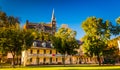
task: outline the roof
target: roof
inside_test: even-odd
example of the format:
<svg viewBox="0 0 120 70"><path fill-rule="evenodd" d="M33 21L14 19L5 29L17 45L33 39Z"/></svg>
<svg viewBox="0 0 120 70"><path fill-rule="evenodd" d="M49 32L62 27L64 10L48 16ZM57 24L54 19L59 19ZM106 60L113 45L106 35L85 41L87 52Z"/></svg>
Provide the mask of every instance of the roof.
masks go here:
<svg viewBox="0 0 120 70"><path fill-rule="evenodd" d="M29 29L29 28L34 29L38 28L37 29L51 30L52 28L52 24L51 23L47 24L45 24L33 23L29 22L31 23L29 23L25 26Z"/></svg>
<svg viewBox="0 0 120 70"><path fill-rule="evenodd" d="M78 44L82 45L84 43L82 41L78 40L77 39Z"/></svg>
<svg viewBox="0 0 120 70"><path fill-rule="evenodd" d="M48 48L52 48L51 43L50 41L46 41L34 40L33 45L35 47L39 47Z"/></svg>

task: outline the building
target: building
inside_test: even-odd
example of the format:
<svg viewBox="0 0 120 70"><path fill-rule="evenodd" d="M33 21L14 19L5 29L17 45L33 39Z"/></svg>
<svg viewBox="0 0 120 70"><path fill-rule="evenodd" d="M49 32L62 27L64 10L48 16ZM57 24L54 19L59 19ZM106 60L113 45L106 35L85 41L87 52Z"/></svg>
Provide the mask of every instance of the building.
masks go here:
<svg viewBox="0 0 120 70"><path fill-rule="evenodd" d="M25 30L30 29L34 29L40 32L41 31L42 31L46 33L54 34L56 31L56 19L54 14L54 10L53 9L51 21L50 23L37 23L29 22L27 19L25 26L24 24L24 29L27 29Z"/></svg>
<svg viewBox="0 0 120 70"><path fill-rule="evenodd" d="M63 64L64 58L64 56L58 52L54 48L50 42L51 41L46 42L38 41L34 41L32 47L29 49L22 52L22 59L21 57L22 64L27 65L33 65L48 64ZM69 63L76 64L77 63L78 64L80 60L79 54L77 54L72 56L70 55L65 55L65 64L71 64Z"/></svg>
<svg viewBox="0 0 120 70"><path fill-rule="evenodd" d="M51 47L49 47L44 43L45 44L41 43L43 45L40 47L36 47L33 43L33 46L29 49L25 51L22 52L22 64L27 65L33 65L48 64L63 64L64 56L62 55L53 48ZM73 64L79 63L79 55L75 55L73 56L69 55L65 55L65 64L70 64L72 61L72 65Z"/></svg>
<svg viewBox="0 0 120 70"><path fill-rule="evenodd" d="M24 66L29 65L36 65L51 64L63 64L64 58L64 56L55 50L52 46L53 45L49 45L51 44L47 42L46 43L44 42L40 43L41 46L40 47L35 45L37 44L34 42L32 47L29 49L22 52L22 58L21 59L22 63ZM84 56L84 54L82 50L81 51L81 46L79 49L75 49L78 51L78 54L74 55L70 56L72 55L65 55L65 64L78 64L93 63L97 63L97 62L96 58L91 58Z"/></svg>

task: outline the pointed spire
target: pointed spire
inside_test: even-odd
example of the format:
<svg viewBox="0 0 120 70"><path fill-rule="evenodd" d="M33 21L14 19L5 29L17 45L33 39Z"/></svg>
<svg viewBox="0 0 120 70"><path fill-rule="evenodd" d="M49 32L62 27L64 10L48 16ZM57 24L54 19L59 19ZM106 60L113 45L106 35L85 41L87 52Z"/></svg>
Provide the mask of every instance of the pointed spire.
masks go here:
<svg viewBox="0 0 120 70"><path fill-rule="evenodd" d="M53 7L53 9L51 21L55 21L54 9Z"/></svg>

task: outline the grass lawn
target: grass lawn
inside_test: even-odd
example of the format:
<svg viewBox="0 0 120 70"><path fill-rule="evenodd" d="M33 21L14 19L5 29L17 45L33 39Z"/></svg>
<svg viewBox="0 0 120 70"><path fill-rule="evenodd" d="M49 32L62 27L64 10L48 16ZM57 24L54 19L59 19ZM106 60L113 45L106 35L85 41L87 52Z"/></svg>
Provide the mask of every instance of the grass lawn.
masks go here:
<svg viewBox="0 0 120 70"><path fill-rule="evenodd" d="M97 69L102 70L120 70L120 66L111 66L113 65L109 66L101 66L89 65L91 66L87 65L81 65L83 66L79 65L81 66L77 65L78 66L74 65L70 65L65 67L63 66L30 66L26 67L14 68L0 68L0 70L99 70Z"/></svg>

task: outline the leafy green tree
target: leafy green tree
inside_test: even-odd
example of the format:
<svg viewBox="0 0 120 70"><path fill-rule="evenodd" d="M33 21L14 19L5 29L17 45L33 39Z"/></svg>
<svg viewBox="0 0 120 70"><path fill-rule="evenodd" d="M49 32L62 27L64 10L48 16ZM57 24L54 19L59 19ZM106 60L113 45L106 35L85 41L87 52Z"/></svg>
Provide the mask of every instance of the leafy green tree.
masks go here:
<svg viewBox="0 0 120 70"><path fill-rule="evenodd" d="M120 18L119 16L116 20L116 26L115 24L113 25L112 26L111 30L111 34L116 36L120 34Z"/></svg>
<svg viewBox="0 0 120 70"><path fill-rule="evenodd" d="M15 26L19 27L19 23L20 23L18 18L13 16L7 16L5 12L0 11L0 27L8 27Z"/></svg>
<svg viewBox="0 0 120 70"><path fill-rule="evenodd" d="M25 30L27 31L23 30L22 31L22 37L23 45L22 50L26 50L30 48L33 42L34 38L33 30Z"/></svg>
<svg viewBox="0 0 120 70"><path fill-rule="evenodd" d="M110 40L109 39L108 45L109 47L108 48L112 50L109 51L110 53L109 57L113 57L116 61L117 62L119 62L120 57L119 54L120 53L119 49L118 40L120 40L120 36L119 36L115 38L114 38Z"/></svg>
<svg viewBox="0 0 120 70"><path fill-rule="evenodd" d="M20 29L19 23L20 24L19 18L12 16L8 16L7 18L9 27L14 26L15 26L16 29Z"/></svg>
<svg viewBox="0 0 120 70"><path fill-rule="evenodd" d="M4 28L0 34L0 45L3 50L7 52L10 52L12 55L13 56L12 65L14 67L15 60L15 56L19 55L19 53L20 55L22 50L26 50L31 47L31 44L32 46L34 36L33 36L31 31L27 30L29 31L23 31L12 28L5 28L5 30Z"/></svg>
<svg viewBox="0 0 120 70"><path fill-rule="evenodd" d="M7 53L10 52L11 53L13 57L12 62L12 66L14 67L15 60L15 56L17 52L21 51L20 48L22 46L22 42L21 35L20 36L19 31L11 28L6 28L4 29L3 30L3 31L0 35L0 43L2 44L0 44L3 50L7 52Z"/></svg>
<svg viewBox="0 0 120 70"><path fill-rule="evenodd" d="M2 26L7 27L8 23L7 18L7 16L5 12L0 11L0 27L4 27Z"/></svg>
<svg viewBox="0 0 120 70"><path fill-rule="evenodd" d="M4 41L4 38L1 37L1 35L3 32L4 31L0 28L0 63L1 61L4 57L5 55L6 57L7 53L8 52L4 51L4 47L2 46L3 44L2 45L1 41Z"/></svg>
<svg viewBox="0 0 120 70"><path fill-rule="evenodd" d="M4 12L0 12L0 22L1 26L0 37L0 44L2 51L4 51L8 53L9 51L12 55L13 57L12 64L14 68L14 66L15 60L14 62L16 55L18 57L21 53L22 50L25 49L29 48L32 44L33 40L32 30L29 30L25 31L20 29L19 23L19 19L14 17L15 16L7 16Z"/></svg>
<svg viewBox="0 0 120 70"><path fill-rule="evenodd" d="M117 24L120 24L120 18L119 16L116 20Z"/></svg>
<svg viewBox="0 0 120 70"><path fill-rule="evenodd" d="M20 25L20 23L19 19L13 16L7 16L7 19L9 28L13 27L11 28L15 29L16 32L16 29L18 33L16 34L21 35L20 27L19 23ZM22 55L21 54L21 50L22 42L20 45L20 42L18 42L15 44L17 47L16 46L16 50L17 50L19 51L15 53L17 54L15 54L17 59L17 65L19 61L18 56ZM21 37L18 38L18 36L15 38L19 39L23 38ZM18 45L20 46L18 47L17 45Z"/></svg>
<svg viewBox="0 0 120 70"><path fill-rule="evenodd" d="M111 24L109 21L102 22L104 21L100 18L97 19L96 17L89 17L84 21L82 23L82 27L85 32L85 36L83 38L84 43L83 46L86 51L85 51L88 55L92 57L93 56L97 56L97 59L99 63L100 66L101 64L101 60L100 59L103 54L104 49L107 47L107 43L110 38L110 34L111 36L110 32Z"/></svg>
<svg viewBox="0 0 120 70"><path fill-rule="evenodd" d="M56 50L63 55L64 55L63 58L63 62L65 66L65 55L71 55L76 54L77 51L74 49L79 48L78 42L77 42L75 38L76 32L69 28L63 27L61 27L55 34L55 35L52 39L53 45Z"/></svg>

